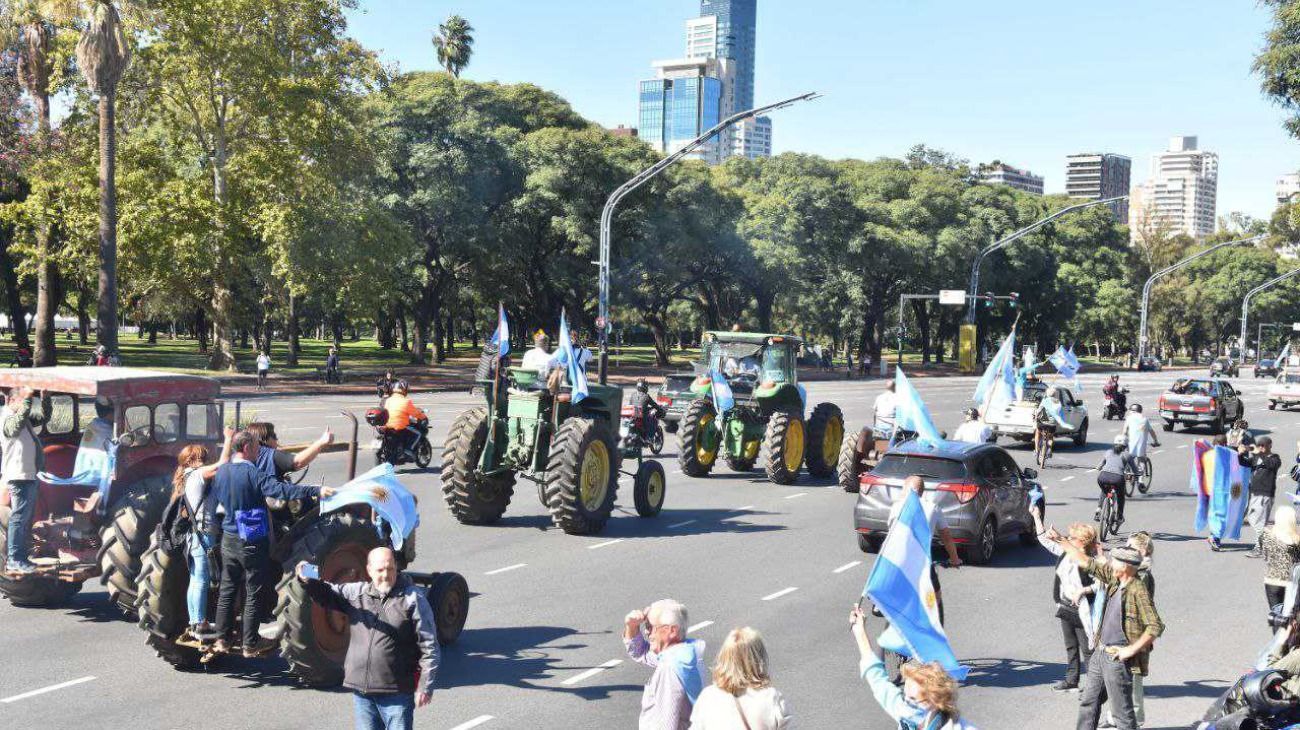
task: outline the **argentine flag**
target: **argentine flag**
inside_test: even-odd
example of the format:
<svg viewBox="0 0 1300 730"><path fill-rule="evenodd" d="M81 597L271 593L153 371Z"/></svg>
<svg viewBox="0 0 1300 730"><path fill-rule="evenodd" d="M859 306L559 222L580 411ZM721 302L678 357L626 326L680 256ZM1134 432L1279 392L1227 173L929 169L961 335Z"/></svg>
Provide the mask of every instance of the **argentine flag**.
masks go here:
<svg viewBox="0 0 1300 730"><path fill-rule="evenodd" d="M734 395L725 377L715 366L710 372L711 384L711 392L715 409L718 414L724 414L734 406Z"/></svg>
<svg viewBox="0 0 1300 730"><path fill-rule="evenodd" d="M378 514L377 529L386 521L392 526L392 542L395 549L400 550L405 540L420 522L414 497L397 479L392 465L386 463L375 467L338 488L335 494L320 501L320 514L325 514L352 504L367 504Z"/></svg>
<svg viewBox="0 0 1300 730"><path fill-rule="evenodd" d="M496 345L498 349L497 354L498 358L504 359L510 352L510 336L508 322L503 304L499 303L499 310L498 325L490 341L492 344Z"/></svg>
<svg viewBox="0 0 1300 730"><path fill-rule="evenodd" d="M1070 365L1077 373L1081 368L1081 364L1077 357L1073 351L1073 342L1070 347L1066 350L1065 355Z"/></svg>
<svg viewBox="0 0 1300 730"><path fill-rule="evenodd" d="M908 380L901 368L896 368L895 385L896 402L895 411L895 435L901 430L917 433L918 440L936 443L943 440L933 422L927 408L918 393Z"/></svg>
<svg viewBox="0 0 1300 730"><path fill-rule="evenodd" d="M1291 345L1289 341L1288 341L1275 360L1275 366L1280 369L1285 367L1288 365L1287 360L1289 356Z"/></svg>
<svg viewBox="0 0 1300 730"><path fill-rule="evenodd" d="M1003 341L1001 346L975 387L975 402L987 413L991 410L1002 407L1016 399L1016 332L1013 328Z"/></svg>
<svg viewBox="0 0 1300 730"><path fill-rule="evenodd" d="M1060 375L1077 387L1077 383L1076 379L1078 368L1078 361L1060 345L1049 359L1052 364Z"/></svg>
<svg viewBox="0 0 1300 730"><path fill-rule="evenodd" d="M969 670L957 662L940 621L936 596L930 577L932 535L928 519L921 501L914 492L908 491L898 519L889 530L864 588L864 594L878 607L907 645L911 655L925 662L938 661L950 675L959 680L964 679Z"/></svg>
<svg viewBox="0 0 1300 730"><path fill-rule="evenodd" d="M557 354L554 361L567 368L568 380L572 388L572 402L575 404L579 403L588 396L589 392L585 372L574 353L564 310L562 309L560 321L559 344Z"/></svg>

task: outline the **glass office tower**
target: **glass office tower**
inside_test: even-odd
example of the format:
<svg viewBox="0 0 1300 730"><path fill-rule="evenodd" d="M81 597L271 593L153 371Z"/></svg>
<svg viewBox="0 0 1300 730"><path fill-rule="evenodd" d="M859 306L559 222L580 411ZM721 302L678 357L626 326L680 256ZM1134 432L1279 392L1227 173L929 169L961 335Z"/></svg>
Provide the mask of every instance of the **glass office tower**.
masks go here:
<svg viewBox="0 0 1300 730"><path fill-rule="evenodd" d="M745 110L754 107L755 50L756 40L756 0L700 0L700 16L713 16L717 18L717 40L716 57L732 61L735 87L734 102L736 110Z"/></svg>

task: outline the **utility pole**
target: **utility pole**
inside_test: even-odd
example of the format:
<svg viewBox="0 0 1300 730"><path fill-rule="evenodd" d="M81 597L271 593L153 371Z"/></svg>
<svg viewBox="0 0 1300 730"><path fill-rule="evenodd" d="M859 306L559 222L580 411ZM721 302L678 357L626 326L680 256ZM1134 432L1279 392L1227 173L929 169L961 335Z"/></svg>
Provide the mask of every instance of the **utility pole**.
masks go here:
<svg viewBox="0 0 1300 730"><path fill-rule="evenodd" d="M1300 268L1295 268L1256 287L1248 292L1243 299L1242 307L1241 326L1239 339L1243 363L1246 356L1246 341L1248 310L1250 301L1256 294L1281 282L1300 274ZM1261 345L1257 336L1257 350L1263 350Z"/></svg>

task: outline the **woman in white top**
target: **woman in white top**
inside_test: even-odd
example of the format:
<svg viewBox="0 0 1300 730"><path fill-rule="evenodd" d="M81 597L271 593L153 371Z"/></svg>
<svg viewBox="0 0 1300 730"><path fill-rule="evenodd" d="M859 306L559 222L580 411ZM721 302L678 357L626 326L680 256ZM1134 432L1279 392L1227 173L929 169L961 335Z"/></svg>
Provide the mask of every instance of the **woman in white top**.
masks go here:
<svg viewBox="0 0 1300 730"><path fill-rule="evenodd" d="M268 355L265 351L260 351L256 361L257 371L257 389L264 389L265 385L265 381L271 367L271 361Z"/></svg>
<svg viewBox="0 0 1300 730"><path fill-rule="evenodd" d="M694 704L690 726L691 730L783 730L790 727L791 716L781 693L772 686L768 670L768 657L761 635L753 628L743 627L731 631L720 650L712 674L713 684L702 691Z"/></svg>
<svg viewBox="0 0 1300 730"><path fill-rule="evenodd" d="M178 456L178 464L173 477L173 499L184 498L192 519L193 528L189 541L189 579L187 591L187 606L190 622L187 632L192 638L200 640L215 637L215 632L207 618L208 601L211 579L208 555L215 543L213 506L210 501L209 481L216 473L218 468L229 461L234 430L226 428L226 436L220 460L213 464L206 464L210 456L206 447L196 444L187 445Z"/></svg>

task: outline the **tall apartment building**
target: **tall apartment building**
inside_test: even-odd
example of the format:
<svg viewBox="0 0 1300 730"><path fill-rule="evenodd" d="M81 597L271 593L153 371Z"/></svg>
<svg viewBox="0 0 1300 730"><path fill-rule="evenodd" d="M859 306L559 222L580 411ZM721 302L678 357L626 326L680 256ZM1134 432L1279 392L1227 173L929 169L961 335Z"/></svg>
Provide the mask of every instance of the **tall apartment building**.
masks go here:
<svg viewBox="0 0 1300 730"><path fill-rule="evenodd" d="M1038 195L1042 195L1044 191L1044 178L1029 171L1016 168L998 161L985 164L980 164L975 171L980 182L991 184L1003 184L1027 192Z"/></svg>
<svg viewBox="0 0 1300 730"><path fill-rule="evenodd" d="M1152 155L1150 177L1138 187L1130 201L1131 237L1135 241L1150 233L1185 234L1201 241L1214 233L1216 225L1218 154L1199 149L1197 136L1179 136L1171 138L1168 150Z"/></svg>
<svg viewBox="0 0 1300 730"><path fill-rule="evenodd" d="M676 152L720 121L723 113L723 88L732 79L726 60L702 58L658 61L653 64L657 74L656 79L642 81L640 87L638 135L655 149L666 154ZM717 164L728 155L730 139L722 140L715 137L690 154L710 164Z"/></svg>
<svg viewBox="0 0 1300 730"><path fill-rule="evenodd" d="M1279 178L1276 184L1276 200L1279 205L1292 202L1296 195L1300 195L1300 174L1294 173L1288 173Z"/></svg>
<svg viewBox="0 0 1300 730"><path fill-rule="evenodd" d="M1066 156L1066 192L1070 197L1097 200L1129 195L1131 184L1131 159L1125 156L1108 153L1082 153ZM1129 220L1129 203L1122 201L1110 205L1120 224L1127 224Z"/></svg>

